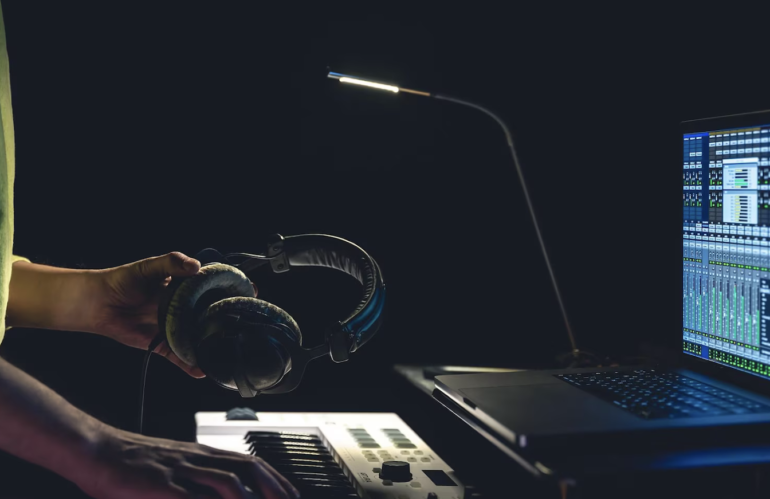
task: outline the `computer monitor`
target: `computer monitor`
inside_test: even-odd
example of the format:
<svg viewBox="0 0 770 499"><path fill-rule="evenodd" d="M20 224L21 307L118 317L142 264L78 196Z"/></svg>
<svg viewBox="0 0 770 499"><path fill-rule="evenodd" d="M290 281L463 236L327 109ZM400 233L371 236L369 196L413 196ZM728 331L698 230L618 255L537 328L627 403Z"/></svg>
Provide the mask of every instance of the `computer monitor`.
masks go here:
<svg viewBox="0 0 770 499"><path fill-rule="evenodd" d="M770 379L770 111L753 113L686 122L682 124L683 206L683 351L687 354Z"/></svg>

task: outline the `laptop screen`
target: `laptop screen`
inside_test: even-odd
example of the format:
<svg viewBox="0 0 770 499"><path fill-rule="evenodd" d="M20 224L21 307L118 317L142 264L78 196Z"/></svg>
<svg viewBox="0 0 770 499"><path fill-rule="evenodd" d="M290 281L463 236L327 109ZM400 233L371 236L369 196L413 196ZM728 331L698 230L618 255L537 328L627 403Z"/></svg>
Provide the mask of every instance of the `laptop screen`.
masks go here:
<svg viewBox="0 0 770 499"><path fill-rule="evenodd" d="M764 377L770 377L770 118L767 124L683 134L683 349L688 354Z"/></svg>

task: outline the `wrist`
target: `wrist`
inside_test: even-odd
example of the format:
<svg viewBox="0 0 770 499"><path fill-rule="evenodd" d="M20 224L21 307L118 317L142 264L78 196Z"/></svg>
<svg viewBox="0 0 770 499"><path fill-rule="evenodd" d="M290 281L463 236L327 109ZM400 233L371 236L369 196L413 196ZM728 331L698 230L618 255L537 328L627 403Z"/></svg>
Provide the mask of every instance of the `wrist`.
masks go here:
<svg viewBox="0 0 770 499"><path fill-rule="evenodd" d="M8 304L6 315L6 324L11 327L25 327L71 331L91 332L93 319L97 305L97 299L100 295L101 271L80 269L66 269L18 261L13 264Z"/></svg>
<svg viewBox="0 0 770 499"><path fill-rule="evenodd" d="M49 468L53 472L71 481L82 488L87 486L100 479L102 474L101 467L103 465L101 457L104 453L102 449L108 445L117 429L105 424L98 420L89 417L83 424L74 437L68 441L62 443L62 450Z"/></svg>

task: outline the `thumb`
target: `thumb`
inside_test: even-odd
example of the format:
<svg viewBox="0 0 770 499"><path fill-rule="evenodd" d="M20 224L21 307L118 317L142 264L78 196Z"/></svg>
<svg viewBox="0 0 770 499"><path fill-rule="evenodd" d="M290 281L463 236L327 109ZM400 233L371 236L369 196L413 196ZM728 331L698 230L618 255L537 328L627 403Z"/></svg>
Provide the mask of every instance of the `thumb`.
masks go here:
<svg viewBox="0 0 770 499"><path fill-rule="evenodd" d="M137 262L138 270L145 278L161 280L168 277L187 276L196 274L200 269L201 265L199 261L180 252L172 252L165 255L150 258Z"/></svg>

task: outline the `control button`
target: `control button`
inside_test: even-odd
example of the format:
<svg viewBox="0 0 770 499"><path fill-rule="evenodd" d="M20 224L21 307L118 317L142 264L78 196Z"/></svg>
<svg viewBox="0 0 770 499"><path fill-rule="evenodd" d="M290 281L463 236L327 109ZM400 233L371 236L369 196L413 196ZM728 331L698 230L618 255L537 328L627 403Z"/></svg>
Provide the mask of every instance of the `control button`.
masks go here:
<svg viewBox="0 0 770 499"><path fill-rule="evenodd" d="M430 492L427 497L427 499L438 499L438 497L436 493L434 492Z"/></svg>
<svg viewBox="0 0 770 499"><path fill-rule="evenodd" d="M390 438L391 441L395 443L410 443L410 441L406 438Z"/></svg>
<svg viewBox="0 0 770 499"><path fill-rule="evenodd" d="M398 429L390 428L386 428L388 429L382 429L383 432L388 433L393 432L397 433L401 433L402 432Z"/></svg>
<svg viewBox="0 0 770 499"><path fill-rule="evenodd" d="M384 461L389 461L394 460L394 457L389 454L384 454L380 456L383 460Z"/></svg>
<svg viewBox="0 0 770 499"><path fill-rule="evenodd" d="M412 475L410 471L410 466L407 462L401 461L384 461L382 467L382 471L379 477L386 480L390 480L398 482L408 482L412 480Z"/></svg>
<svg viewBox="0 0 770 499"><path fill-rule="evenodd" d="M405 449L403 448L409 449L413 449L417 446L411 443L399 443L395 444L396 449L397 448Z"/></svg>
<svg viewBox="0 0 770 499"><path fill-rule="evenodd" d="M370 462L379 462L379 459L376 457L369 457L366 459Z"/></svg>
<svg viewBox="0 0 770 499"><path fill-rule="evenodd" d="M415 482L411 482L410 485L413 488L421 488L421 483L419 482L413 481Z"/></svg>
<svg viewBox="0 0 770 499"><path fill-rule="evenodd" d="M377 451L377 453L381 455L384 454L389 454L389 451L384 449L382 450ZM371 452L373 451L368 451Z"/></svg>
<svg viewBox="0 0 770 499"><path fill-rule="evenodd" d="M383 480L383 485L388 486L392 486L393 482L390 480Z"/></svg>
<svg viewBox="0 0 770 499"><path fill-rule="evenodd" d="M355 438L355 440L359 443L375 443L376 441L375 439L366 437L368 438Z"/></svg>
<svg viewBox="0 0 770 499"><path fill-rule="evenodd" d="M380 448L380 445L376 443L368 443L364 442L366 443L359 443L359 447L364 448Z"/></svg>
<svg viewBox="0 0 770 499"><path fill-rule="evenodd" d="M253 409L247 408L233 408L226 413L226 420L258 420L257 414Z"/></svg>
<svg viewBox="0 0 770 499"><path fill-rule="evenodd" d="M421 460L423 462L429 462L431 461L430 458L426 457L422 457Z"/></svg>
<svg viewBox="0 0 770 499"><path fill-rule="evenodd" d="M406 450L402 450L401 453L403 455L409 455L410 453L410 451Z"/></svg>
<svg viewBox="0 0 770 499"><path fill-rule="evenodd" d="M379 474L381 472L381 468L376 467L378 468L372 468L373 473Z"/></svg>
<svg viewBox="0 0 770 499"><path fill-rule="evenodd" d="M408 460L406 461L411 462L417 462L417 458L413 457L410 457L406 459Z"/></svg>
<svg viewBox="0 0 770 499"><path fill-rule="evenodd" d="M414 451L414 454L417 455L422 455L424 454L423 451L419 450Z"/></svg>

